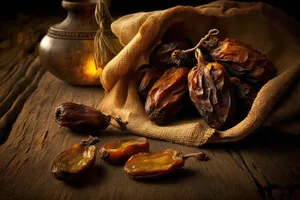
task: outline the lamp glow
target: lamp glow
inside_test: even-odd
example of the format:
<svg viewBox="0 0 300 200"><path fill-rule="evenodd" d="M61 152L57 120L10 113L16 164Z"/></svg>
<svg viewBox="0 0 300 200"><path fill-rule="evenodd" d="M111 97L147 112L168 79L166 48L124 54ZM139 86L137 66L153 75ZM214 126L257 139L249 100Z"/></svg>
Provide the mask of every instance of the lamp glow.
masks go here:
<svg viewBox="0 0 300 200"><path fill-rule="evenodd" d="M88 77L92 79L99 79L101 72L102 72L102 68L97 68L93 57L92 57L88 59L84 67L84 74Z"/></svg>

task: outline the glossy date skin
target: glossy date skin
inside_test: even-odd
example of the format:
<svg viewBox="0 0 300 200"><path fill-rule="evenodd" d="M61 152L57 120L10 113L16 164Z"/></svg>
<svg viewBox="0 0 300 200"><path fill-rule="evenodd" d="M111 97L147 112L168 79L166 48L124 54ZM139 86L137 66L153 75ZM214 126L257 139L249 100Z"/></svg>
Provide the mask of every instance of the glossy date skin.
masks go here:
<svg viewBox="0 0 300 200"><path fill-rule="evenodd" d="M207 48L214 60L223 64L231 75L237 76L248 83L263 85L264 84L271 79L276 76L277 70L269 59L265 55L260 52L256 50L251 46L239 40L234 39L230 38L226 38L221 41L216 37L211 37L203 46Z"/></svg>
<svg viewBox="0 0 300 200"><path fill-rule="evenodd" d="M160 177L177 170L184 166L184 162L183 158L179 155L177 151L171 149L167 149L159 152L142 153L135 155L133 155L126 163L124 167L124 168L128 175L129 175L133 178L137 179L150 178L155 178Z"/></svg>
<svg viewBox="0 0 300 200"><path fill-rule="evenodd" d="M157 80L151 88L148 86L146 92L145 109L147 114L152 121L159 125L163 125L171 123L176 117L188 118L202 117L210 127L220 130L224 130L235 125L245 118L250 110L258 92L264 84L276 76L277 70L267 56L240 40L229 38L221 40L216 36L219 32L217 29L211 29L194 47L185 44L178 40L174 41L171 40L165 41L155 47L150 57L150 62L157 63L157 66L173 66L157 79L158 76L151 75L144 79L152 80L148 77L153 77ZM181 66L190 69L187 77L188 89L188 95L185 95L184 76L180 77L178 72L171 71ZM190 60L189 55L194 54L197 62L193 67L186 65L182 61ZM192 110L196 111L196 115L190 114ZM144 86L147 85L145 80ZM166 75L168 71L169 75Z"/></svg>
<svg viewBox="0 0 300 200"><path fill-rule="evenodd" d="M55 118L57 123L62 126L71 129L72 131L79 132L94 132L105 129L109 126L110 117L103 114L95 108L88 106L71 102L66 102L59 105L55 108Z"/></svg>
<svg viewBox="0 0 300 200"><path fill-rule="evenodd" d="M146 137L139 137L137 138L130 138L126 139L116 140L112 142L104 144L99 150L100 157L106 161L111 164L122 164L126 162L132 155L137 154L143 152L148 152L149 150L149 143Z"/></svg>
<svg viewBox="0 0 300 200"><path fill-rule="evenodd" d="M99 141L98 138L90 136L88 140L83 140L82 142L74 144L67 149L58 154L52 163L51 167L51 171L55 177L59 180L70 181L76 181L80 179L84 174L88 170L92 167L95 162L96 156L96 148L95 144Z"/></svg>
<svg viewBox="0 0 300 200"><path fill-rule="evenodd" d="M183 104L182 103L184 95L188 92L187 76L190 68L182 67L173 67L165 72L149 91L145 104L145 110L150 119L157 124L164 125L172 122L175 118L177 114L182 108Z"/></svg>
<svg viewBox="0 0 300 200"><path fill-rule="evenodd" d="M196 157L200 160L206 160L208 159L207 155L201 152L188 154L184 155L177 151L173 149L166 149L161 151L151 152L146 152L133 155L128 160L125 164L124 169L127 174L132 178L137 179L146 179L161 178L171 173L174 173L185 165L185 160L192 157Z"/></svg>

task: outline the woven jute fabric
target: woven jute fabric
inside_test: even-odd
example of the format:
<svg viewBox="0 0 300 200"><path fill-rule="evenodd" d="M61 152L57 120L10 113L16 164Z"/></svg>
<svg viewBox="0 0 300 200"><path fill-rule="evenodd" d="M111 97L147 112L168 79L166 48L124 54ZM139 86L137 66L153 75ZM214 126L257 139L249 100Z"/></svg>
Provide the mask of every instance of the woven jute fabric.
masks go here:
<svg viewBox="0 0 300 200"><path fill-rule="evenodd" d="M282 11L265 3L257 2L216 1L211 3L195 7L189 6L177 6L163 10L148 12L140 12L126 15L115 20L111 25L111 29L124 47L104 68L100 80L105 92L105 96L98 107L102 113L118 118L127 123L126 129L133 134L166 141L192 146L199 146L206 143L217 142L235 142L255 132L261 127L270 127L282 132L297 134L300 129L300 36L300 26L297 21ZM220 37L230 37L243 41L264 54L271 60L277 69L277 76L265 84L259 92L247 117L235 126L222 132L209 127L203 119L179 120L165 126L159 126L150 121L145 112L144 105L141 101L138 94L138 84L135 73L137 68L142 64L147 63L150 52L166 32L185 35L191 39L195 44L212 28L218 28Z"/></svg>

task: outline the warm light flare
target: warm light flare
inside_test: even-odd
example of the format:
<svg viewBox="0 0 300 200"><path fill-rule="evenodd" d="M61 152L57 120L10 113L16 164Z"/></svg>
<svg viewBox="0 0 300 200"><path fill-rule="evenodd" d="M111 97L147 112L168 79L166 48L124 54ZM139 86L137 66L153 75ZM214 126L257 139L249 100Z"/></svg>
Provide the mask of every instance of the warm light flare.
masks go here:
<svg viewBox="0 0 300 200"><path fill-rule="evenodd" d="M84 67L84 71L85 75L94 79L98 79L99 78L102 71L102 68L98 68L98 70L94 61L94 58L92 57L88 59Z"/></svg>

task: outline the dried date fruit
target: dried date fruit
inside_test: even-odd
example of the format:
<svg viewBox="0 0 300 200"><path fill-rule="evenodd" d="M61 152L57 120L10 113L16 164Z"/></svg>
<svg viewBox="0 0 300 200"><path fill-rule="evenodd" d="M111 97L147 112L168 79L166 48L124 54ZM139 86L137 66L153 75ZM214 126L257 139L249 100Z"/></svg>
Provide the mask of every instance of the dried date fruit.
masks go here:
<svg viewBox="0 0 300 200"><path fill-rule="evenodd" d="M191 157L196 157L201 160L207 160L207 155L202 152L184 155L172 149L167 149L162 151L154 152L148 152L136 154L129 158L125 164L124 169L129 176L135 179L142 179L159 178L174 172L182 168L185 164L185 160Z"/></svg>
<svg viewBox="0 0 300 200"><path fill-rule="evenodd" d="M162 67L157 68L155 67L151 67L153 68L149 68L145 73L139 85L138 90L140 96L143 101L145 101L148 93L151 88L152 88L155 83L162 75L166 70L166 68Z"/></svg>
<svg viewBox="0 0 300 200"><path fill-rule="evenodd" d="M223 65L217 62L210 63L204 62L200 49L197 49L198 64L189 72L188 79L189 93L192 101L193 101L199 112L209 126L217 129L221 129L227 126L230 126L233 121L235 112L235 101L227 72Z"/></svg>
<svg viewBox="0 0 300 200"><path fill-rule="evenodd" d="M192 42L188 39L183 39L185 40L179 40L171 42L163 43L157 45L152 51L149 56L149 62L150 64L159 65L163 64L168 65L172 67L175 63L179 66L194 66L196 63L196 61L193 55L194 54L187 54L184 58L180 59L180 62L174 63L171 57L172 52L177 49L187 49L193 47L193 46Z"/></svg>
<svg viewBox="0 0 300 200"><path fill-rule="evenodd" d="M95 161L96 157L96 148L95 144L99 141L98 138L89 136L88 140L84 140L77 144L75 144L70 147L57 155L53 162L51 166L51 171L55 177L59 180L71 181L80 179L84 173L91 168Z"/></svg>
<svg viewBox="0 0 300 200"><path fill-rule="evenodd" d="M215 36L208 40L203 43L203 46L207 48L214 60L223 63L227 68L228 72L243 79L249 83L261 83L261 85L265 83L276 76L277 70L267 56L256 50L250 45L238 40L230 38L227 38L221 41Z"/></svg>
<svg viewBox="0 0 300 200"><path fill-rule="evenodd" d="M187 77L190 68L182 67L174 67L167 70L148 92L148 94L145 105L145 110L150 119L157 124L161 125L166 124L172 122L175 118L177 114L182 108L182 97L188 92Z"/></svg>
<svg viewBox="0 0 300 200"><path fill-rule="evenodd" d="M99 111L96 109L92 107L80 104L78 104L70 102L66 102L61 104L56 107L55 112L55 118L57 123L64 127L66 127L74 131L83 132L92 132L101 130L106 129L109 125L110 117L103 114Z"/></svg>
<svg viewBox="0 0 300 200"><path fill-rule="evenodd" d="M114 164L122 164L126 162L131 156L142 152L148 152L149 150L149 144L148 140L144 137L140 137L136 138L132 138L113 141L114 142L104 144L100 149L99 151L100 155L100 157L109 163Z"/></svg>
<svg viewBox="0 0 300 200"><path fill-rule="evenodd" d="M257 92L248 84L244 83L237 77L230 77L230 82L233 83L235 90L235 94L237 99L236 104L237 108L237 115L239 119L243 119L247 114L251 108L253 103L253 102L257 95Z"/></svg>

